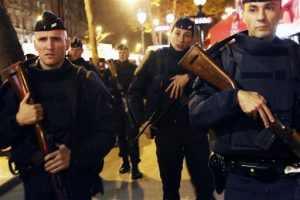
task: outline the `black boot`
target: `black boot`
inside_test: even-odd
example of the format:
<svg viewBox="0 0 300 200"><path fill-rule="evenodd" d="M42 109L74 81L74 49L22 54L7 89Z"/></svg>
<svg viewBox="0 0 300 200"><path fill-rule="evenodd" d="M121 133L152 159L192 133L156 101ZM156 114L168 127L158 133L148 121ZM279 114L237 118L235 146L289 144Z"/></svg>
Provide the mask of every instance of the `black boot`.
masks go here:
<svg viewBox="0 0 300 200"><path fill-rule="evenodd" d="M143 174L139 171L138 166L138 164L132 164L132 179L134 180L139 179L143 177Z"/></svg>
<svg viewBox="0 0 300 200"><path fill-rule="evenodd" d="M123 162L119 170L119 171L121 174L128 173L130 169L129 161L125 159L123 159Z"/></svg>

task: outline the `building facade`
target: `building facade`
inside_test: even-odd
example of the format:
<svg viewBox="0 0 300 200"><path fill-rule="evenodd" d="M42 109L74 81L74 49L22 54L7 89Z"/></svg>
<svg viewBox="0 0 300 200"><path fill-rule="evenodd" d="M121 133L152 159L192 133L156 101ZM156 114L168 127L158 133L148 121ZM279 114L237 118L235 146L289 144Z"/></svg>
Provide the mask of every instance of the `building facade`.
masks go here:
<svg viewBox="0 0 300 200"><path fill-rule="evenodd" d="M7 12L14 27L16 31L21 44L26 43L33 43L33 32L36 21L39 16L46 10L50 10L55 7L53 6L56 1L52 0L4 0L5 5ZM63 2L64 22L68 32L69 37L77 36L79 37L83 37L87 30L87 26L86 17L83 0L60 0Z"/></svg>

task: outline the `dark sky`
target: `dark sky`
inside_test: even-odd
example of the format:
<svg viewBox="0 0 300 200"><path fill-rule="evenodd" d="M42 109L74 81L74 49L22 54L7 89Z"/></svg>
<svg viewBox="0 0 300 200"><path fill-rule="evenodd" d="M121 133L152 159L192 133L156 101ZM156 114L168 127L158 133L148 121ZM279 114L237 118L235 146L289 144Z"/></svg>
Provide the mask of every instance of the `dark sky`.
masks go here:
<svg viewBox="0 0 300 200"><path fill-rule="evenodd" d="M120 43L123 38L126 38L128 42L128 45L132 50L141 39L141 32L137 30L136 31L128 27L129 21L132 23L137 22L136 15L137 9L143 6L141 4L142 0L135 0L137 3L129 5L125 0L93 0L92 4L94 9L95 25L100 25L103 27L103 31L108 32L113 32L113 35L107 36L109 37L102 42L106 43L110 43L114 46ZM150 35L146 35L146 40L150 40Z"/></svg>

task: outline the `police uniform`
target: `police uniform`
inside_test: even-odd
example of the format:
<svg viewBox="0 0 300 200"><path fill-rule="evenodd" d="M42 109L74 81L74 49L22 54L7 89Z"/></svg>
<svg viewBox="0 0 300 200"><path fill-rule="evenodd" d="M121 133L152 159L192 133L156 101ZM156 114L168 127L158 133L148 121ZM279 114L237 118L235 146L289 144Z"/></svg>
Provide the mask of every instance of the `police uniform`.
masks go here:
<svg viewBox="0 0 300 200"><path fill-rule="evenodd" d="M140 159L139 147L138 140L134 140L138 133L138 129L135 122L131 118L130 113L125 113L125 108L122 101L122 97L126 102L126 94L130 84L134 75L134 71L138 67L127 59L124 61L117 60L113 61L116 67L117 76L117 80L114 79L109 69L106 69L103 77L104 83L109 87L110 91L114 96L115 104L115 109L114 113L116 122L116 130L117 138L119 149L119 155L123 161L119 171L121 174L129 172L130 169L129 156L132 167L132 179L137 179L142 178L143 174L138 170L138 164L141 160ZM122 44L117 46L117 50L122 51L129 51L128 47ZM118 88L118 84L120 84L122 88Z"/></svg>
<svg viewBox="0 0 300 200"><path fill-rule="evenodd" d="M190 115L192 123L204 130L210 128L214 128L216 139L212 150L224 157L227 179L225 189L225 199L231 200L246 199L262 199L291 200L300 199L299 192L299 183L297 183L298 175L293 173L289 174L284 173L286 166L296 164L300 161L292 152L290 148L277 138L268 150L263 150L258 144L260 134L266 130L260 119L254 120L243 113L237 102L237 95L238 89L234 89L223 91L218 91L213 87L204 81L198 80L195 84L195 95L190 102ZM277 117L287 126L295 128L299 131L299 108L300 93L299 76L300 65L299 60L299 46L288 40L282 40L276 37L270 43L250 36L246 33L240 33L235 36L235 42L226 46L216 58L219 63L231 77L237 81L239 87L245 90L258 92L267 100L268 106Z"/></svg>
<svg viewBox="0 0 300 200"><path fill-rule="evenodd" d="M163 199L171 199L173 200L180 199L179 192L183 159L185 158L192 182L195 188L197 199L211 199L212 189L211 180L207 165L208 149L208 142L206 136L197 133L195 127L191 127L189 121L189 112L187 102L188 97L191 91L194 77L190 75L190 79L188 83L185 87L183 96L177 100L170 99L170 94L165 91L171 82L170 78L176 75L188 74L189 73L176 63L181 59L188 49L181 51L177 51L171 46L150 52L143 61L141 66L138 69L130 87L128 93L128 101L130 109L137 122L141 125L147 119L155 113L163 113L160 118L157 123L152 125L156 127L155 136L155 141L157 149L156 153L163 187ZM175 23L175 27L193 31L194 24L188 18L180 19ZM146 98L146 105L143 109L143 98Z"/></svg>
<svg viewBox="0 0 300 200"><path fill-rule="evenodd" d="M95 73L100 77L100 73L97 69L97 67L92 64L91 64L83 59L81 56L80 58L79 58L75 60L71 60L72 63L79 66L83 66L86 70L93 71ZM74 37L71 43L71 48L82 48L82 42L79 38L75 37Z"/></svg>
<svg viewBox="0 0 300 200"><path fill-rule="evenodd" d="M96 74L92 73L87 78L85 69L79 69L72 64L66 59L60 68L48 70L43 70L39 61L35 58L26 62L28 78L36 102L41 103L44 109L44 119L40 122L46 131L46 137L54 144L64 144L72 151L71 155L69 168L59 173L62 181L61 185L64 185L70 199L86 200L92 198L91 190L93 182L98 176L102 161L105 156L113 146L114 142L113 126L111 113L112 106L103 84L99 79ZM47 200L55 199L50 174L45 172L43 158L35 133L34 126L31 125L19 126L16 121L16 114L19 108L19 100L9 84L1 88L0 109L0 148L12 147L11 154L11 158L20 172L20 176L24 184L25 194L25 199L36 200L42 199ZM44 12L42 20L38 21L34 30L36 31L66 30L62 21L50 12Z"/></svg>

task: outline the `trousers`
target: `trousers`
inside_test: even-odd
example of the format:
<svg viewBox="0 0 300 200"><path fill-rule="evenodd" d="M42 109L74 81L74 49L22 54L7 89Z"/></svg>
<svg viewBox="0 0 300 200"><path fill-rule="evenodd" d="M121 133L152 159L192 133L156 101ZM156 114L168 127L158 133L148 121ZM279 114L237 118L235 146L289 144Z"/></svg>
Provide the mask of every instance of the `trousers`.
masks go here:
<svg viewBox="0 0 300 200"><path fill-rule="evenodd" d="M23 182L25 194L25 200L56 200L55 195L54 189L52 183L50 174L42 171L40 172L30 172L25 175L27 176L21 176ZM76 176L66 179L66 174L61 174L62 181L68 194L69 200L91 200L92 196L89 183L90 181L88 176Z"/></svg>
<svg viewBox="0 0 300 200"><path fill-rule="evenodd" d="M163 186L163 198L170 200L180 200L179 192L181 177L181 173L184 159L185 159L192 183L195 189L196 198L200 200L205 200L210 199L213 192L212 178L208 166L208 157L209 153L207 135L198 133L190 127L169 127L165 129L159 129L155 137L155 141L157 149L156 151L161 178Z"/></svg>
<svg viewBox="0 0 300 200"><path fill-rule="evenodd" d="M235 173L229 173L226 184L225 196L225 200L285 200L300 200L300 184L299 180L300 176L298 175L283 175L274 180L274 179L269 180L261 178L253 177Z"/></svg>
<svg viewBox="0 0 300 200"><path fill-rule="evenodd" d="M116 134L118 139L119 151L119 156L126 160L127 160L129 156L130 158L131 163L136 164L140 162L139 145L137 140L133 142L132 141L137 135L138 134L138 130L135 124L130 124L130 122L128 118L128 116L123 110L121 106L120 106L115 109L114 118L115 116L116 126Z"/></svg>

